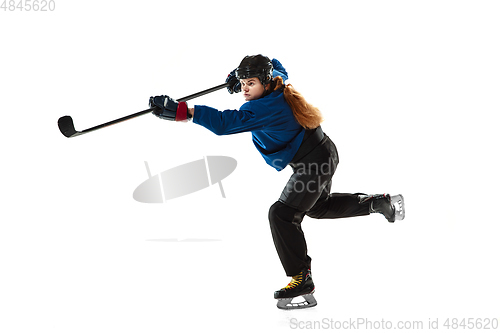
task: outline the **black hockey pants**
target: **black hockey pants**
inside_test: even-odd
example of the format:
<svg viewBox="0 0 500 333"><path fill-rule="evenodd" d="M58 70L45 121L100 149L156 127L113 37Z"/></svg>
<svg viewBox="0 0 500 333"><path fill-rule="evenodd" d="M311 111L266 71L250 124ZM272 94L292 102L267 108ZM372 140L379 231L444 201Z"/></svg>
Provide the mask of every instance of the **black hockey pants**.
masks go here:
<svg viewBox="0 0 500 333"><path fill-rule="evenodd" d="M305 215L313 218L324 219L331 219L369 215L369 204L360 204L358 195L362 193L351 194L345 193L330 193L332 183L331 179L339 162L338 154L335 145L322 131L320 127L315 130L307 131L299 150L290 164L294 172L285 187L278 201L271 206L269 212L269 217L271 232L276 249L287 276L298 275L304 268L310 268L311 260L307 253L307 246L301 226L302 221Z"/></svg>

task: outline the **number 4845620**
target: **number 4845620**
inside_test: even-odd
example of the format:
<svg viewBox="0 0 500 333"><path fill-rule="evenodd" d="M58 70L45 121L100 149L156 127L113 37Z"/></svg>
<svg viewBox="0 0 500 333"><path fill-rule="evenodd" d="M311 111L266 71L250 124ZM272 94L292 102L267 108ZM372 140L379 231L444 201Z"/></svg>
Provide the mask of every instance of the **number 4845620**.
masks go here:
<svg viewBox="0 0 500 333"><path fill-rule="evenodd" d="M0 9L6 11L55 11L55 0L16 0L18 1L12 0L4 0L0 6Z"/></svg>

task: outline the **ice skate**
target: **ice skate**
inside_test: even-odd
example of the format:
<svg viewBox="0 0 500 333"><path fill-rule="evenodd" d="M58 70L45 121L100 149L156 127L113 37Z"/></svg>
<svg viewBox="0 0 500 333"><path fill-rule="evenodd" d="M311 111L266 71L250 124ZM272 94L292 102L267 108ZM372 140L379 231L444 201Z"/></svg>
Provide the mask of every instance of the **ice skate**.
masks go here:
<svg viewBox="0 0 500 333"><path fill-rule="evenodd" d="M315 289L310 270L308 269L301 272L300 274L293 276L291 281L288 285L274 293L274 298L278 300L277 307L284 310L301 309L316 306L317 302L313 295ZM298 297L302 297L304 301L293 302L294 298Z"/></svg>
<svg viewBox="0 0 500 333"><path fill-rule="evenodd" d="M404 200L403 195L399 194L391 197L391 203L395 209L395 220L403 220L405 217L405 211Z"/></svg>
<svg viewBox="0 0 500 333"><path fill-rule="evenodd" d="M403 220L405 216L404 197L400 194L392 196L388 194L380 194L378 195L359 195L360 203L369 203L370 213L381 213L388 221L392 223L398 220Z"/></svg>

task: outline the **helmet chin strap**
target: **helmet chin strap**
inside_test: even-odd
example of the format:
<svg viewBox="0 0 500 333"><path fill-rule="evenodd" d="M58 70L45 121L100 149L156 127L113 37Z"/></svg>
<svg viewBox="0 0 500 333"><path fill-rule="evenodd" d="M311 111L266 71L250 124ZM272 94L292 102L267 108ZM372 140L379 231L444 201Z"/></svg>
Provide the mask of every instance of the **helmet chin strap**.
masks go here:
<svg viewBox="0 0 500 333"><path fill-rule="evenodd" d="M264 87L264 92L262 96L261 97L261 98L266 96L270 94L272 92L269 88L269 91L267 88L267 84L264 85L263 83ZM268 84L270 84L269 82ZM269 87L270 89L270 86Z"/></svg>
<svg viewBox="0 0 500 333"><path fill-rule="evenodd" d="M262 94L261 98L266 96L273 92L275 90L271 90L273 79L272 77L267 84L263 84L265 90L264 91L263 96ZM267 86L269 83L269 89L268 91ZM283 87L284 89L284 86Z"/></svg>

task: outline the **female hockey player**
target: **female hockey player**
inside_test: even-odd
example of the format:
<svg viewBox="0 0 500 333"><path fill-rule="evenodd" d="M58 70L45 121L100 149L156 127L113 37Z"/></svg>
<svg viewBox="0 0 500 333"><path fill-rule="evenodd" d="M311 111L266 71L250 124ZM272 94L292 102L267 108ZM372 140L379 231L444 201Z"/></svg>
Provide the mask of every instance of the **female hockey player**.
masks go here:
<svg viewBox="0 0 500 333"><path fill-rule="evenodd" d="M280 260L287 275L293 278L288 285L274 293L274 297L279 300L277 306L282 309L292 309L310 307L317 304L312 294L315 289L311 274L311 259L308 255L306 243L301 227L301 223L305 215L319 219L331 219L369 215L371 213L382 213L389 222L404 218L404 204L402 196L330 193L332 183L331 179L339 162L337 150L334 144L322 130L320 125L322 118L320 111L307 102L290 84L285 85L284 81L288 79L288 74L279 61L259 55L245 57L237 68L230 73L226 80L230 94L242 91L246 102L237 110L219 111L211 107L198 105L188 109L186 102L178 102L165 95L150 98L150 107L155 108L154 114L161 118L179 121L190 119L218 135L225 135L251 131L255 146L269 165L280 171L290 164L293 173L278 199L270 208L268 217L273 240ZM291 302L296 296L303 296L305 301L296 303Z"/></svg>

